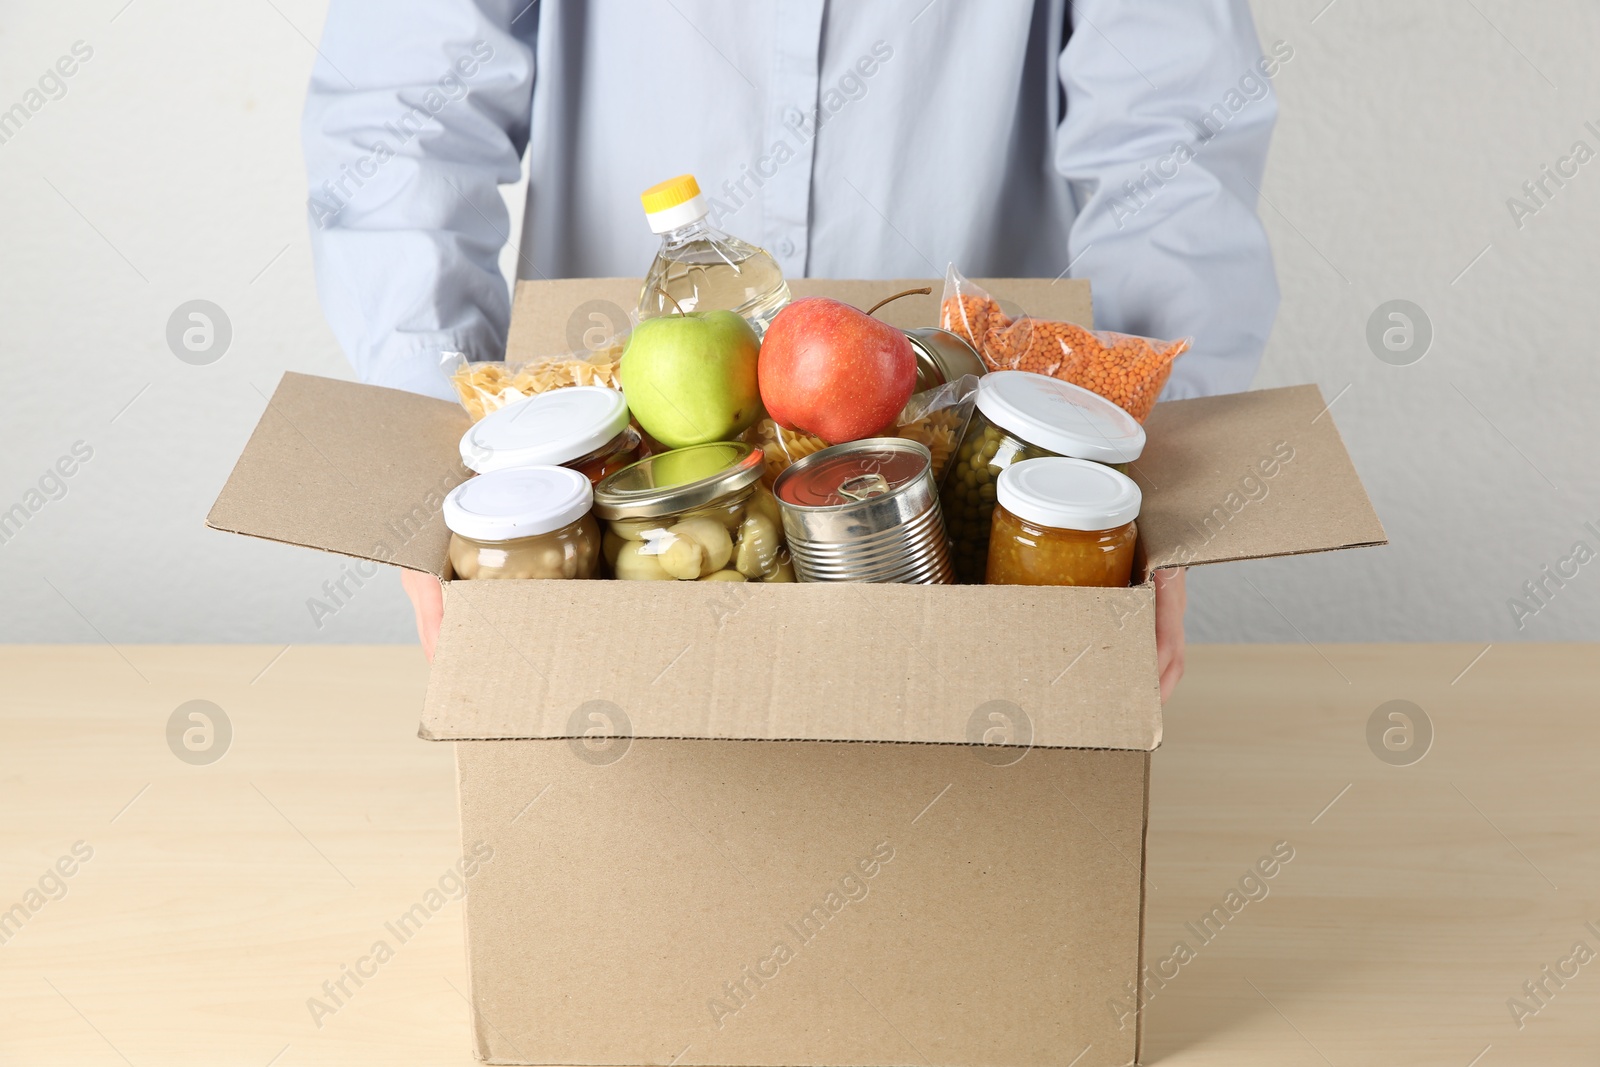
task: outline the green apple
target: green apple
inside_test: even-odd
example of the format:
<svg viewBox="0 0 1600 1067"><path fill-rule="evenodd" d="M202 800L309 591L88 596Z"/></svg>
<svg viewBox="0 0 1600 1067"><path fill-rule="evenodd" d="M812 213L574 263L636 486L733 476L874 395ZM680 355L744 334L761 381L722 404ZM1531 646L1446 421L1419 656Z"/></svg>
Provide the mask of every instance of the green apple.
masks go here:
<svg viewBox="0 0 1600 1067"><path fill-rule="evenodd" d="M631 412L648 435L670 448L730 439L752 426L762 415L758 376L759 341L750 325L735 313L723 310L648 318L635 327L624 350L620 370L621 385Z"/></svg>
<svg viewBox="0 0 1600 1067"><path fill-rule="evenodd" d="M651 461L654 486L661 488L685 485L716 475L728 469L738 458L737 446L731 445L726 447L698 447L676 448L669 451L656 453Z"/></svg>

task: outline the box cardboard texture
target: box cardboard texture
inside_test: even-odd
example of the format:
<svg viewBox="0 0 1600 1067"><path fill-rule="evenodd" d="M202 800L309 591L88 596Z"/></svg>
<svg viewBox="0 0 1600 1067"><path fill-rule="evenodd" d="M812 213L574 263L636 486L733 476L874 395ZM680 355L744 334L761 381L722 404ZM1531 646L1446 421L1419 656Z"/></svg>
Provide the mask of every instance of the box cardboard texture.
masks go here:
<svg viewBox="0 0 1600 1067"><path fill-rule="evenodd" d="M213 527L412 568L446 578L444 619L419 734L456 745L464 849L491 856L469 881L466 911L475 1051L489 1063L559 1065L945 1065L960 1067L1129 1065L1139 1056L1145 838L1151 753L1162 740L1149 569L1383 544L1384 536L1317 388L1305 386L1158 404L1147 423L1149 446L1131 471L1142 487L1139 584L1127 589L786 584L449 581L441 498L463 478L456 445L469 420L457 405L377 387L286 374L207 521ZM634 278L520 283L508 350L513 359L566 350L613 331L639 291ZM982 283L1013 309L1089 323L1086 282L1004 279ZM865 306L916 281L793 281L796 296L825 293ZM933 296L906 298L883 313L899 326L935 322L938 281Z"/></svg>

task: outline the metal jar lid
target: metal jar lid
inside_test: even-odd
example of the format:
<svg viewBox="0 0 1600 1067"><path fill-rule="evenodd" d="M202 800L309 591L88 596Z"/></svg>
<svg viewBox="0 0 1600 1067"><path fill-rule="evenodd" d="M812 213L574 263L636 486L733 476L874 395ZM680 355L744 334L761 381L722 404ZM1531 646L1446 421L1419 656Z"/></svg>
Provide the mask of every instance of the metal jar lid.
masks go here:
<svg viewBox="0 0 1600 1067"><path fill-rule="evenodd" d="M765 468L765 452L743 442L713 442L671 450L642 459L609 475L594 487L594 512L598 518L615 519L672 515L703 506L758 482Z"/></svg>
<svg viewBox="0 0 1600 1067"><path fill-rule="evenodd" d="M988 369L979 356L965 340L954 333L935 326L904 331L912 347L917 360L917 375L915 391L922 392L957 380L966 375L983 376Z"/></svg>

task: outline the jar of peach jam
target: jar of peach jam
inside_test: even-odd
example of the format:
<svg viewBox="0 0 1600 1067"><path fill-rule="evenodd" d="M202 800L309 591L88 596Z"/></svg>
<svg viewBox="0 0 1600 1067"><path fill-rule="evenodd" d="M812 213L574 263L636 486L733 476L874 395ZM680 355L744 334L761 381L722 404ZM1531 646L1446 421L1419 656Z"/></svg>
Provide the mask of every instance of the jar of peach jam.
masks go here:
<svg viewBox="0 0 1600 1067"><path fill-rule="evenodd" d="M986 584L1098 586L1128 586L1133 567L1141 493L1136 483L1116 469L1094 462L1062 457L1028 459L1008 467L999 474L987 562Z"/></svg>

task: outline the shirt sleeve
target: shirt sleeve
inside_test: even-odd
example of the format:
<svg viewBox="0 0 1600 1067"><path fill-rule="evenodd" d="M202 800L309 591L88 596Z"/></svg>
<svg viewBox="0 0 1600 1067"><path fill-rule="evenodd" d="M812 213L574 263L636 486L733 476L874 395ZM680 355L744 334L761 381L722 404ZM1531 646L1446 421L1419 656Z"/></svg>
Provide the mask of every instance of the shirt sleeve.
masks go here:
<svg viewBox="0 0 1600 1067"><path fill-rule="evenodd" d="M528 140L534 72L534 34L538 10L530 0L331 0L303 115L302 136L309 187L308 214L318 292L328 321L361 381L455 399L440 363L443 352L459 351L475 359L500 358L509 320L510 296L497 259L509 235L509 217L496 186L519 180L521 156Z"/></svg>
<svg viewBox="0 0 1600 1067"><path fill-rule="evenodd" d="M1164 339L1193 337L1192 349L1176 361L1163 400L1248 389L1276 314L1279 296L1268 239L1256 213L1256 202L1277 107L1270 80L1294 51L1283 41L1263 56L1246 0L1079 0L1071 6L1072 32L1058 62L1066 109L1055 142L1055 166L1071 187L1079 212L1068 239L1071 274L1092 278L1097 327Z"/></svg>

